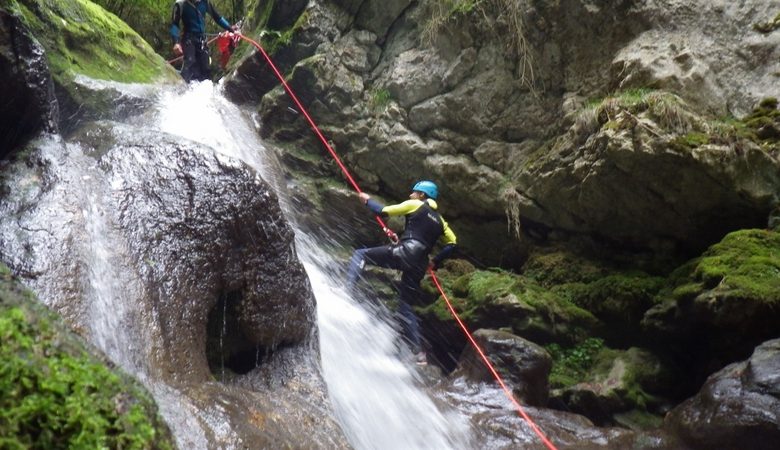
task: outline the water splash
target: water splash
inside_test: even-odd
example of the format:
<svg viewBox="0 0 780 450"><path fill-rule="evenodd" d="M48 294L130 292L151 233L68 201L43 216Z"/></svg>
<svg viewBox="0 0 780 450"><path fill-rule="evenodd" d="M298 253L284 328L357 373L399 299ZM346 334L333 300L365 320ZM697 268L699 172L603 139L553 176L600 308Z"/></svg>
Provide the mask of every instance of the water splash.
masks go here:
<svg viewBox="0 0 780 450"><path fill-rule="evenodd" d="M469 447L468 422L454 411L446 412L439 408L422 388L421 380L408 360L402 361L399 356L397 331L386 322L377 318L371 308L358 303L343 289L343 280L328 275L322 267L334 264L332 258L303 238L300 252L318 302L320 336L324 375L340 422L348 425L345 430L351 443L358 449L460 449Z"/></svg>

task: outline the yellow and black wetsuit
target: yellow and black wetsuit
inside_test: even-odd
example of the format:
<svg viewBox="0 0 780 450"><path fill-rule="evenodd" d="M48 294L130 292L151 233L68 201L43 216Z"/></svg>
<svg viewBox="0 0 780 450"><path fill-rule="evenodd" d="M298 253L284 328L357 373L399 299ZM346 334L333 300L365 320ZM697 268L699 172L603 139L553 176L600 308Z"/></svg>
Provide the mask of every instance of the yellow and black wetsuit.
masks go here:
<svg viewBox="0 0 780 450"><path fill-rule="evenodd" d="M444 246L432 261L436 266L456 248L457 238L447 223L436 210L438 205L433 199L422 200L411 199L395 205L383 206L369 198L366 206L376 214L391 216L405 216L406 220L405 228L397 244L386 245L356 250L350 261L347 278L348 286L353 286L366 264L403 271L399 288L400 300L400 312L403 319L400 323L414 353L420 350L420 338L418 320L410 305L419 304L420 291L419 284L423 277L428 266L428 255L439 240Z"/></svg>

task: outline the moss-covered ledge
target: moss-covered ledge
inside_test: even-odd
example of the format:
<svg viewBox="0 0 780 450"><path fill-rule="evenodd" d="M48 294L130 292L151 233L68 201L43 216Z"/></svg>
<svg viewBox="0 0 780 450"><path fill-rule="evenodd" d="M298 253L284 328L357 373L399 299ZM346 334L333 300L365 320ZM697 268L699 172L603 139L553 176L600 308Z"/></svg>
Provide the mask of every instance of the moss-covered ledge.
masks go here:
<svg viewBox="0 0 780 450"><path fill-rule="evenodd" d="M134 380L89 353L83 341L69 331L54 314L38 302L31 293L16 282L5 265L0 264L0 384L0 449L96 448L129 449L175 449L169 430L159 418L156 406L147 392Z"/></svg>
<svg viewBox="0 0 780 450"><path fill-rule="evenodd" d="M780 320L780 232L766 229L747 229L730 233L720 242L712 246L700 257L692 260L672 273L667 286L659 295L662 301L646 313L642 323L644 328L658 338L683 349L686 355L694 348L697 358L716 358L721 365L746 357L755 346L768 339L776 337Z"/></svg>
<svg viewBox="0 0 780 450"><path fill-rule="evenodd" d="M59 0L55 2L40 0L1 0L2 7L19 16L45 49L53 77L60 82L71 80L77 75L83 75L91 78L129 83L149 83L161 80L176 80L176 73L137 33L114 15L88 0Z"/></svg>
<svg viewBox="0 0 780 450"><path fill-rule="evenodd" d="M59 111L58 123L60 132L67 135L78 124L86 120L110 119L117 120L141 112L150 105L151 95L128 93L141 91L137 88L130 90L117 83L150 85L162 82L174 82L180 79L175 70L160 56L130 27L115 16L88 0L59 0L55 2L40 0L0 0L0 7L19 19L24 29L19 32L36 41L42 47L48 70L54 83L54 91ZM90 80L102 80L112 83L95 83Z"/></svg>

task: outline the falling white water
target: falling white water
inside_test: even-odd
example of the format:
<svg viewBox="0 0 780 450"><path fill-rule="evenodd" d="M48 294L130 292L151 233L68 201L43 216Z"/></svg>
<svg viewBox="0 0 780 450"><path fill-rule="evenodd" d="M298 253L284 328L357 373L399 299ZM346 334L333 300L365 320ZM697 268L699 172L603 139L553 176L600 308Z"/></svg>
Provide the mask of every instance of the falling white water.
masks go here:
<svg viewBox="0 0 780 450"><path fill-rule="evenodd" d="M358 449L431 449L468 448L469 423L454 411L442 412L426 392L420 388L420 381L409 358L399 359L398 334L392 327L377 318L370 308L363 307L345 291L342 280L328 276L323 267L335 265L333 259L305 239L298 239L299 253L304 263L317 299L324 374L335 409L351 443Z"/></svg>
<svg viewBox="0 0 780 450"><path fill-rule="evenodd" d="M395 330L373 311L351 298L343 288L343 279L331 275L329 269L340 265L301 230L296 229L296 247L309 277L316 298L323 370L330 397L339 420L351 444L358 449L461 449L471 447L468 421L454 411L446 411L435 403L422 386L413 364L400 358L397 343L399 339ZM166 95L161 103L160 127L163 131L211 146L220 153L243 161L257 170L266 181L276 185L276 190L289 221L295 226L295 215L286 199L283 184L272 181L282 178L272 169L273 165L248 116L221 96L219 89L206 82L194 85L185 92Z"/></svg>
<svg viewBox="0 0 780 450"><path fill-rule="evenodd" d="M135 322L134 316L138 313L136 304L132 299L137 298L133 281L129 279L129 272L120 267L118 254L123 251L121 240L117 239L112 230L110 215L106 211L101 200L104 194L96 191L98 183L93 183L92 175L85 175L77 169L69 176L79 176L84 190L82 201L82 211L87 239L83 243L83 255L87 269L87 289L86 293L89 298L88 325L92 340L106 355L110 355L113 361L126 370L139 376L143 375L139 369L139 361L143 359L137 344L140 340L131 335L136 328L126 324ZM90 172L96 173L94 163L90 168ZM73 155L74 159L81 159L77 156Z"/></svg>

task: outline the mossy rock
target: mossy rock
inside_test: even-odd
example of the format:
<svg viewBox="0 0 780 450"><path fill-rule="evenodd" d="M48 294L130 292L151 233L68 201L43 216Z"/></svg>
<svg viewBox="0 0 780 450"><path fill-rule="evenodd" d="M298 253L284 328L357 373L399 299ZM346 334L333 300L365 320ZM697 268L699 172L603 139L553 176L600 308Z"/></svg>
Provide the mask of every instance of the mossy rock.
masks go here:
<svg viewBox="0 0 780 450"><path fill-rule="evenodd" d="M455 309L464 321L474 328L506 329L517 335L535 342L579 342L599 327L600 323L592 314L567 300L545 289L533 280L507 272L497 271L474 270L455 276L443 271L439 271L439 278ZM429 321L440 326L457 327L451 313L442 298L438 298L434 303L420 309L420 314ZM426 282L424 288L429 292L435 292L435 288Z"/></svg>
<svg viewBox="0 0 780 450"><path fill-rule="evenodd" d="M730 233L720 242L712 246L701 256L683 265L670 276L668 285L658 296L664 300L646 312L642 326L660 341L665 341L679 349L682 358L690 364L714 368L746 357L758 343L777 336L780 319L780 232L760 229L747 229Z"/></svg>
<svg viewBox="0 0 780 450"><path fill-rule="evenodd" d="M99 358L89 354L85 343L69 331L53 313L37 302L33 295L14 281L7 268L0 263L0 358L3 362L0 372L0 448L17 449L84 448L169 449L175 448L170 432L158 415L156 406L150 396L137 382Z"/></svg>
<svg viewBox="0 0 780 450"><path fill-rule="evenodd" d="M682 277L672 293L673 297L678 300L717 296L728 302L735 302L733 311L721 311L718 321L726 325L732 324L749 313L751 309L763 306L770 310L780 307L780 233L768 230L751 229L737 231L729 234L719 243L714 245L699 258L684 266L681 270L689 273Z"/></svg>
<svg viewBox="0 0 780 450"><path fill-rule="evenodd" d="M589 283L569 283L551 287L552 291L591 313L605 324L604 331L604 337L608 338L613 344L629 345L643 339L640 324L645 312L658 302L657 295L667 282L665 278L649 275L643 272L632 271L611 273Z"/></svg>
<svg viewBox="0 0 780 450"><path fill-rule="evenodd" d="M20 19L24 25L43 47L54 84L60 112L60 130L67 135L77 123L86 120L116 118L133 113L147 105L141 98L129 98L114 88L99 88L91 86L90 79L126 83L141 83L146 84L179 81L179 77L175 70L146 43L136 32L115 16L88 0L64 0L53 2L38 0L3 0L4 7Z"/></svg>
<svg viewBox="0 0 780 450"><path fill-rule="evenodd" d="M567 283L582 282L586 283L594 281L607 274L608 270L604 266L584 257L572 252L558 249L538 249L532 252L522 269L524 275L535 280L545 287L550 287Z"/></svg>
<svg viewBox="0 0 780 450"><path fill-rule="evenodd" d="M39 0L6 0L12 12L21 16L23 21L41 43L46 51L53 77L60 83L72 80L77 74L96 79L132 83L149 83L165 79L171 80L177 78L175 71L134 31L125 23L99 6L87 0L61 0L54 2Z"/></svg>
<svg viewBox="0 0 780 450"><path fill-rule="evenodd" d="M583 378L577 383L554 390L553 395L556 401L563 403L568 410L585 415L599 425L612 425L619 422L615 415L632 412L632 415L642 414L646 420L637 422L636 426L654 426L661 422L659 413L670 402L665 398L657 394L664 392L664 387L673 384L673 371L666 367L661 360L647 350L632 348L625 350L617 350L596 346L590 360L590 366L585 369ZM561 363L561 359L555 359L552 372L556 372L555 365ZM647 415L655 415L655 419L649 420Z"/></svg>

